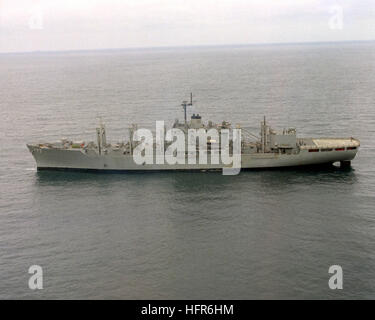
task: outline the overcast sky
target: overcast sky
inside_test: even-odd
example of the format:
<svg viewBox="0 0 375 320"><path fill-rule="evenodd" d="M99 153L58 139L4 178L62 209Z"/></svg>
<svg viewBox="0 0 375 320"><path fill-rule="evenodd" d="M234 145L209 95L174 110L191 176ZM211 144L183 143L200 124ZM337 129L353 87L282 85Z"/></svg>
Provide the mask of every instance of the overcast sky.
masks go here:
<svg viewBox="0 0 375 320"><path fill-rule="evenodd" d="M363 40L375 40L375 0L0 0L0 52L48 50L63 50L146 47L265 43Z"/></svg>

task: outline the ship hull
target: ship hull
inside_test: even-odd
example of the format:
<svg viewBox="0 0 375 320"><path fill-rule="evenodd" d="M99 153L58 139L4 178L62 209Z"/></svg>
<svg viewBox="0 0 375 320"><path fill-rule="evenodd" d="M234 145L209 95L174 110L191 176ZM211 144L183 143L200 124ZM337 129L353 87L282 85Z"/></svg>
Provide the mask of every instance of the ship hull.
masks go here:
<svg viewBox="0 0 375 320"><path fill-rule="evenodd" d="M38 170L76 170L99 171L153 171L176 170L220 170L225 167L232 167L221 164L211 164L209 154L207 164L186 164L178 164L173 165L165 164L148 164L140 165L135 163L132 156L114 152L106 155L100 155L95 152L85 152L81 149L69 149L69 150L49 148L36 148L30 145L29 148L36 162ZM311 152L307 149L302 149L298 153L294 154L265 153L245 154L241 154L241 169L259 169L303 166L320 165L328 164L340 161L340 162L351 161L356 156L357 150L345 150L325 152Z"/></svg>

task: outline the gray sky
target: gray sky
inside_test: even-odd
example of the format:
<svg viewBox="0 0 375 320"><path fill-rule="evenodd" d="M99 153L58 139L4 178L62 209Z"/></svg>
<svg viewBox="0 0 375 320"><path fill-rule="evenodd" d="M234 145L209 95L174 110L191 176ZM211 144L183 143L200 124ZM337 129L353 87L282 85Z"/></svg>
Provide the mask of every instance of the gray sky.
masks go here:
<svg viewBox="0 0 375 320"><path fill-rule="evenodd" d="M364 40L375 40L375 0L120 0L0 0L0 52L47 50L64 50L145 47L265 43Z"/></svg>

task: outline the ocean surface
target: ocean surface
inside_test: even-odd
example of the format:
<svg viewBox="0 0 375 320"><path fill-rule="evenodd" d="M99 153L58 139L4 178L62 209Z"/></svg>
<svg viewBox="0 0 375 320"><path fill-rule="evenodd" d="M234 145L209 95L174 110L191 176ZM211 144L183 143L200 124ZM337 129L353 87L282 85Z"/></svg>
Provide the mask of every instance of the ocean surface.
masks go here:
<svg viewBox="0 0 375 320"><path fill-rule="evenodd" d="M181 48L14 54L0 54L0 299L264 299L295 298L330 299L375 298L375 43L357 43ZM237 176L223 176L219 173L198 173L102 174L70 172L36 172L34 160L26 147L27 142L56 141L63 137L79 140L94 140L99 116L106 123L108 140L116 142L127 137L130 123L152 128L156 120L165 120L169 126L177 118L183 119L182 100L188 99L192 90L196 102L190 112L199 112L204 120L227 121L251 127L256 134L264 114L275 128L296 127L300 136L353 136L361 140L361 148L350 170L325 169L246 171ZM328 285L330 265L340 265L343 269L343 290L331 290ZM29 290L30 265L40 265L43 269L43 290Z"/></svg>

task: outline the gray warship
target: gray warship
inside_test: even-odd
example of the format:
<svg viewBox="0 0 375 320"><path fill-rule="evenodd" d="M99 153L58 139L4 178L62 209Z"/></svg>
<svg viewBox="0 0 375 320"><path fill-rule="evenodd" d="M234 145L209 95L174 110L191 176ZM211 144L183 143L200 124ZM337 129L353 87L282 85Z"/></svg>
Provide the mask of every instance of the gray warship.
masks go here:
<svg viewBox="0 0 375 320"><path fill-rule="evenodd" d="M119 143L107 143L105 126L101 121L96 131L96 141L82 141L76 142L65 139L51 143L45 142L26 144L35 160L38 170L50 170L129 171L178 170L220 170L233 167L234 164L212 161L214 152L218 153L223 152L222 145L222 135L214 140L208 134L212 128L217 130L219 134L230 134L236 129L241 131L240 147L240 169L275 168L332 164L340 163L341 167L351 167L351 162L355 157L360 146L360 141L352 137L340 138L298 138L295 128L288 128L278 132L271 128L265 118L260 122L260 132L259 136L253 134L246 128L236 125L234 129L229 122L224 121L219 124L209 121L205 124L199 114L193 114L188 120L186 108L193 105L192 94L189 101L183 101L184 121L176 120L171 128L180 129L186 137L191 129L207 133L204 143L197 144L193 155L197 160L204 153L207 157L207 162L191 161L191 152L183 151L182 159L172 164L158 161L136 163L134 153L143 141L137 138L138 126L134 124L129 130L129 140ZM173 143L170 139L166 139L166 133L162 132L163 152ZM157 150L161 151L154 139L151 146L153 152L152 160L156 159ZM228 138L227 152L233 156L233 138ZM220 148L213 148L214 144Z"/></svg>

